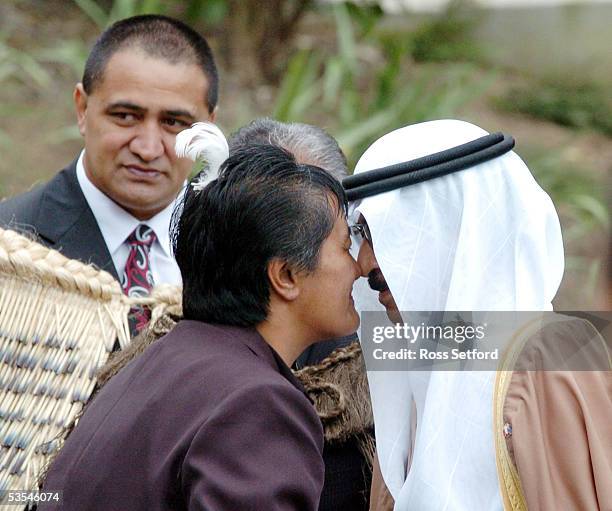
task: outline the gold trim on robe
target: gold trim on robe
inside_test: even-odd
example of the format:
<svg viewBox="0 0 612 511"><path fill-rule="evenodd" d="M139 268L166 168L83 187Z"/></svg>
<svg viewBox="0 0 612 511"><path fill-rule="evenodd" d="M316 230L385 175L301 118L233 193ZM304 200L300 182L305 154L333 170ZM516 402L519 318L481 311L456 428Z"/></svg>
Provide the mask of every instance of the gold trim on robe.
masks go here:
<svg viewBox="0 0 612 511"><path fill-rule="evenodd" d="M527 508L518 472L510 456L504 432L505 421L503 412L505 399L516 362L529 336L541 323L539 318L530 321L517 332L504 353L500 362L496 377L493 395L493 427L495 443L497 472L500 485L500 490L505 510L522 511L527 511Z"/></svg>
<svg viewBox="0 0 612 511"><path fill-rule="evenodd" d="M558 509L608 509L612 499L612 379L609 349L604 338L589 321L568 316L548 314L528 323L516 333L500 362L493 395L494 432L497 469L504 509L516 511Z"/></svg>

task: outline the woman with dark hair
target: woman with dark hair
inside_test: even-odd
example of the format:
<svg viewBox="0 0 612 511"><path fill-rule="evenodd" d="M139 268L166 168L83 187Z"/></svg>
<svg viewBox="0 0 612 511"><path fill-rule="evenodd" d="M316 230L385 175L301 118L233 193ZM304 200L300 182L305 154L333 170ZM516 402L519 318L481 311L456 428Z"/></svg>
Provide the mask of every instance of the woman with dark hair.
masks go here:
<svg viewBox="0 0 612 511"><path fill-rule="evenodd" d="M352 285L359 275L359 267L351 256L344 191L338 181L318 167L297 163L292 155L276 146L256 145L240 148L224 163L217 178L186 189L182 213L173 231L173 246L183 280L183 319L173 330L124 367L101 390L81 418L48 472L44 491L63 491L61 509L74 510L121 509L142 510L215 509L316 510L324 478L322 425L311 403L288 368L305 348L319 340L352 334L360 323L351 298Z"/></svg>

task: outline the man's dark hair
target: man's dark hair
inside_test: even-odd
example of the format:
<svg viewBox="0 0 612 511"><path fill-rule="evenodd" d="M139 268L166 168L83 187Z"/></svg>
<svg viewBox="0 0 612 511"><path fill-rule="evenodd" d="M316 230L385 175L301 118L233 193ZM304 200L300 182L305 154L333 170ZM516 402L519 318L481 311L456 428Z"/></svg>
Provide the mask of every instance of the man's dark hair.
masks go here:
<svg viewBox="0 0 612 511"><path fill-rule="evenodd" d="M208 91L205 99L209 113L214 111L218 98L218 74L212 52L206 40L197 32L187 25L175 19L160 15L142 15L124 19L116 22L103 32L94 45L87 59L82 80L84 90L89 96L103 79L103 74L108 61L117 51L127 48L139 48L152 57L160 58L172 63L180 62L193 63L201 68L208 81Z"/></svg>
<svg viewBox="0 0 612 511"><path fill-rule="evenodd" d="M254 326L267 318L269 306L270 286L267 274L267 265L274 257L286 261L294 271L312 272L317 268L321 245L331 232L338 215L346 215L347 203L343 188L329 173L315 166L298 164L289 152L271 145L252 144L238 148L221 167L219 177L199 192L188 186L183 200L181 216L173 222L172 233L173 250L183 278L183 312L185 318L212 323L242 326Z"/></svg>
<svg viewBox="0 0 612 511"><path fill-rule="evenodd" d="M271 144L284 148L295 156L298 161L318 166L329 172L340 181L347 176L347 162L344 154L335 139L322 128L312 125L300 123L286 123L268 118L259 118L242 127L231 136L229 140L230 153L242 146L254 143Z"/></svg>

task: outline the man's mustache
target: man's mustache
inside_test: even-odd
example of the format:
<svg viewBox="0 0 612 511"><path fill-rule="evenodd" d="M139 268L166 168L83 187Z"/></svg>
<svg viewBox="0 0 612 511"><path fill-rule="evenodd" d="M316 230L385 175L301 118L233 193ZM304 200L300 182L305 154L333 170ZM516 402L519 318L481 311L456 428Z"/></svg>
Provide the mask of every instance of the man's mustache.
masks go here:
<svg viewBox="0 0 612 511"><path fill-rule="evenodd" d="M368 273L368 283L371 289L376 291L381 292L388 290L388 286L380 269L376 268Z"/></svg>

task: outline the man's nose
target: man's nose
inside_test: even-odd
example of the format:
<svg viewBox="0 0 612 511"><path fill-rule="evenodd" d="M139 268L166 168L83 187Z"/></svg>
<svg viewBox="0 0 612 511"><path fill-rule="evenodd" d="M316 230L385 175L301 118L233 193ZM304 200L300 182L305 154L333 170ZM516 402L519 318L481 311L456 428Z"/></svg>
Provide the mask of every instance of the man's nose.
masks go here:
<svg viewBox="0 0 612 511"><path fill-rule="evenodd" d="M136 136L130 141L130 150L142 160L146 162L149 162L163 155L164 151L163 134L160 126L156 123L144 123L140 126Z"/></svg>
<svg viewBox="0 0 612 511"><path fill-rule="evenodd" d="M358 280L362 275L362 272L361 267L355 258L351 255L351 258L353 262L354 281Z"/></svg>
<svg viewBox="0 0 612 511"><path fill-rule="evenodd" d="M361 243L357 259L357 264L359 265L362 278L363 277L367 277L371 270L377 266L372 247L371 247L370 243L365 240L364 239Z"/></svg>

